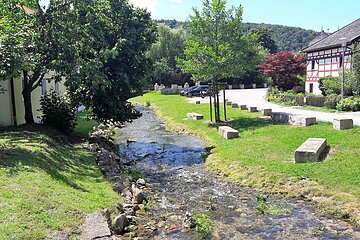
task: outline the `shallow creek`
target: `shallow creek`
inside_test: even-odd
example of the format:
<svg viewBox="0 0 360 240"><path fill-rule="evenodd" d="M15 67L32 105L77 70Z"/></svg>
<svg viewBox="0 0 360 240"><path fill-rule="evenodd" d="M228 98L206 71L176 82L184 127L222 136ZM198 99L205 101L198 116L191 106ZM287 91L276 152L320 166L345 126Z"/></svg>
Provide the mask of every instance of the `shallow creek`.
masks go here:
<svg viewBox="0 0 360 240"><path fill-rule="evenodd" d="M254 189L241 187L233 183L226 182L219 177L207 171L204 164L205 149L201 141L193 137L165 131L165 125L157 119L153 110L142 108L143 116L119 131L117 141L120 145L120 154L123 159L145 174L146 180L149 186L150 210L144 212L137 221L138 225L153 230L137 234L144 239L198 239L202 237L193 230L189 231L183 227L183 220L186 212L195 214L204 213L213 221L214 229L207 239L360 239L359 229L354 228L346 222L330 218L319 212L310 204L300 200L269 196L266 200L266 206L272 210L264 214L259 213L259 202L256 197L262 196L260 192Z"/></svg>

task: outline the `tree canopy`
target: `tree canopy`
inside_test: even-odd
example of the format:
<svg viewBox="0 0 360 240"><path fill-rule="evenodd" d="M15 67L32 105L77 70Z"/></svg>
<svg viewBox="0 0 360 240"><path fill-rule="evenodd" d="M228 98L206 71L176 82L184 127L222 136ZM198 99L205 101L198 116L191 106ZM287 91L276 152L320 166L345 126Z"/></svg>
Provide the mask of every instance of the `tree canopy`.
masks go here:
<svg viewBox="0 0 360 240"><path fill-rule="evenodd" d="M295 86L299 86L301 79L297 76L303 76L306 71L306 57L302 54L296 54L290 51L282 51L265 57L263 64L259 65L259 71L272 79L272 86L273 86L285 91L292 89Z"/></svg>
<svg viewBox="0 0 360 240"><path fill-rule="evenodd" d="M232 77L240 77L246 74L246 72L254 70L256 66L263 59L259 47L256 42L256 37L253 35L245 35L242 23L242 15L243 11L241 6L226 9L226 0L204 0L202 12L194 8L194 13L187 24L189 31L185 44L185 58L178 59L179 65L183 70L191 73L196 79L200 80L216 82L221 79Z"/></svg>
<svg viewBox="0 0 360 240"><path fill-rule="evenodd" d="M1 79L7 79L22 76L24 83L23 95L26 114L25 113L26 123L33 123L31 100L31 92L39 86L46 73L52 71L53 78L57 81L65 79L68 92L75 106L82 104L89 108L94 116L101 121L111 120L117 122L123 122L139 116L127 100L131 97L141 93L143 83L151 63L145 54L155 40L155 26L150 18L150 14L142 9L136 8L129 4L127 0L81 0L77 1L63 0L51 0L46 11L41 8L38 1L22 1L22 3L33 7L34 11L30 14L19 7L18 1L3 1L0 36L0 58L7 64L0 67Z"/></svg>

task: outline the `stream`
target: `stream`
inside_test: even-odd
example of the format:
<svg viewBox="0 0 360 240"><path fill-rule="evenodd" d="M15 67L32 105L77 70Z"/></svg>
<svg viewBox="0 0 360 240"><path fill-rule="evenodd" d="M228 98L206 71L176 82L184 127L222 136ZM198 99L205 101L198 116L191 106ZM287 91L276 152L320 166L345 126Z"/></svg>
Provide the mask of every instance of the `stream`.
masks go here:
<svg viewBox="0 0 360 240"><path fill-rule="evenodd" d="M138 228L137 232L138 239L210 239L305 239L360 239L360 231L344 221L331 218L318 211L310 204L301 200L264 195L260 192L251 188L241 187L236 184L225 181L205 169L204 159L207 153L201 141L194 137L165 131L165 125L155 115L152 109L145 108L139 108L143 116L119 130L116 141L120 146L120 156L129 164L133 164L133 167L144 173L149 189L149 202L147 211L143 211L137 220ZM203 233L185 227L189 213L202 219ZM129 236L130 240L136 238ZM260 213L265 208L265 213Z"/></svg>

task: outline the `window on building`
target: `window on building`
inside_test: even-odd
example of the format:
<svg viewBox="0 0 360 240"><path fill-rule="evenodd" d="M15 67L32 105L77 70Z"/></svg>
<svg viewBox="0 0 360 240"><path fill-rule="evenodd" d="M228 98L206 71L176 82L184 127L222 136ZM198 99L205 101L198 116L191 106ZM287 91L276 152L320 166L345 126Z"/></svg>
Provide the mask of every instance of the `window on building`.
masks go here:
<svg viewBox="0 0 360 240"><path fill-rule="evenodd" d="M41 92L42 96L46 95L47 91L47 88L46 79L44 78L41 83Z"/></svg>
<svg viewBox="0 0 360 240"><path fill-rule="evenodd" d="M315 68L315 61L313 61L315 60L311 61L311 70L314 70Z"/></svg>
<svg viewBox="0 0 360 240"><path fill-rule="evenodd" d="M57 81L55 81L55 93L60 94L60 83Z"/></svg>
<svg viewBox="0 0 360 240"><path fill-rule="evenodd" d="M326 58L325 60L325 64L327 64L331 63L331 58Z"/></svg>
<svg viewBox="0 0 360 240"><path fill-rule="evenodd" d="M324 59L320 59L319 62L319 64L324 64L325 62L325 60Z"/></svg>
<svg viewBox="0 0 360 240"><path fill-rule="evenodd" d="M313 93L313 83L310 83L309 88L309 92L312 93Z"/></svg>

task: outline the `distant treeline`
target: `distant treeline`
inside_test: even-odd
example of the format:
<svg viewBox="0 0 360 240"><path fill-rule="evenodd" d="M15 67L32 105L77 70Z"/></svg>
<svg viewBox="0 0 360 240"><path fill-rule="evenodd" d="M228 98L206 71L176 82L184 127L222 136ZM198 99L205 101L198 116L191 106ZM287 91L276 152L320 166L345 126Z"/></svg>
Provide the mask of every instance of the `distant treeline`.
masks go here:
<svg viewBox="0 0 360 240"><path fill-rule="evenodd" d="M258 27L267 27L270 31L272 39L274 40L278 48L278 51L284 50L288 50L299 51L307 46L308 43L319 33L312 30L307 30L297 27L292 27L280 25L267 24L247 23L243 23L246 27L246 32L253 28ZM179 21L175 20L154 20L158 23L163 23L168 26L172 28L182 27L186 29L186 22Z"/></svg>

